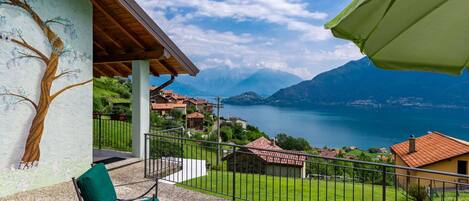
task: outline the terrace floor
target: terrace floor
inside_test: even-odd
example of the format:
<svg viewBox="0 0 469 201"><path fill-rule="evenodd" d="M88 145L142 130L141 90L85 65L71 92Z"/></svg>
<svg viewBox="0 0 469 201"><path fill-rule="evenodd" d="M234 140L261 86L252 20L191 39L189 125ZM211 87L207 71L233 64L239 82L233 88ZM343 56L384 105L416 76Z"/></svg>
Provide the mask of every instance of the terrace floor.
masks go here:
<svg viewBox="0 0 469 201"><path fill-rule="evenodd" d="M151 180L143 178L143 162L139 162L121 168L115 169L110 171L110 175L116 188L117 193L119 198L130 198L135 197L146 190L153 184ZM78 200L73 185L71 181L30 191L22 192L8 197L0 198L0 201L27 201L31 200L38 201L44 201L55 200L59 201L64 200L68 201L73 200ZM208 195L178 187L174 185L160 182L159 187L158 195L161 201L175 201L179 200L183 201L188 200L222 200L222 199Z"/></svg>

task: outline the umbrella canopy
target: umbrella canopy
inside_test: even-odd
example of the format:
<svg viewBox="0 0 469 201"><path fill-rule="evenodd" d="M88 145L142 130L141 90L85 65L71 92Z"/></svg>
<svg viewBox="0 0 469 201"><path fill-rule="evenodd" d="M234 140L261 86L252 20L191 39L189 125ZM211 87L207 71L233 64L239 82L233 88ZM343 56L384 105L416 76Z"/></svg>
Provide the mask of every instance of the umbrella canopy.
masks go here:
<svg viewBox="0 0 469 201"><path fill-rule="evenodd" d="M464 67L468 66L469 58L469 0L352 0L354 1L336 17L324 26L331 30L335 37L353 41L376 65L385 69L408 70L426 71L453 74L461 74Z"/></svg>

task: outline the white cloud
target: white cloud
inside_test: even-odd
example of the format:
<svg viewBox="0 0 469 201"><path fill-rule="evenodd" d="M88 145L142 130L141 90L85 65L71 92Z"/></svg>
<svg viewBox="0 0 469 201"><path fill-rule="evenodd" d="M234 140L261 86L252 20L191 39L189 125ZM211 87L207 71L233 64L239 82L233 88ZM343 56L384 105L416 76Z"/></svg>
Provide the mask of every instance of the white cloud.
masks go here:
<svg viewBox="0 0 469 201"><path fill-rule="evenodd" d="M140 0L139 3L148 10L163 9L192 8L196 10L187 17L193 17L193 15L210 17L225 18L230 18L241 21L248 20L257 20L285 26L290 30L299 32L303 34L302 39L308 41L319 41L331 38L331 34L320 25L314 25L305 21L320 20L325 19L328 15L322 12L312 12L306 9L307 4L303 3L293 2L286 0L229 0L225 1L205 0L176 0L166 1L144 0Z"/></svg>
<svg viewBox="0 0 469 201"><path fill-rule="evenodd" d="M183 0L161 1L163 5L147 0L140 0L141 4L150 15L158 24L175 42L185 53L189 55L199 68L203 69L215 67L246 68L268 68L293 73L305 79L309 79L315 75L331 68L351 59L357 59L363 57L353 43L348 43L340 45L326 45L326 47L316 48L316 43L325 43L326 41L319 42L310 40L306 41L293 38L267 38L261 34L254 35L249 33L239 34L202 28L190 22L196 15L191 12L176 12L170 18L165 16L165 12L170 12L159 8L155 8L153 4L157 4L165 9L171 8L176 9ZM277 24L285 24L289 30L302 31L301 37L321 38L323 40L330 36L329 31L323 35L314 34L309 35L308 31L313 30L314 33L315 26L298 21L287 21L291 18L282 18L276 19L272 17L270 20L278 20ZM297 15L301 15L307 18L316 18L311 12L299 10ZM277 1L284 2L284 0L266 0L261 2ZM295 9L305 9L301 6ZM207 0L195 0L206 2ZM294 15L292 13L284 16ZM284 22L279 22L283 20L287 20Z"/></svg>

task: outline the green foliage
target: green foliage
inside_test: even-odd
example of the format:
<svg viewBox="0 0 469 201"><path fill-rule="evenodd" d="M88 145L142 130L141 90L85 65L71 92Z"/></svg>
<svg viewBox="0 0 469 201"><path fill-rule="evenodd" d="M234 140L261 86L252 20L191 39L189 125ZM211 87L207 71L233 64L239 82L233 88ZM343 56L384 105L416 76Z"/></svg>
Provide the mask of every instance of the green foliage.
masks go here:
<svg viewBox="0 0 469 201"><path fill-rule="evenodd" d="M220 129L220 133L221 137L224 142L230 141L233 137L233 129L232 131L231 127L227 126L222 126Z"/></svg>
<svg viewBox="0 0 469 201"><path fill-rule="evenodd" d="M197 111L196 107L193 105L188 105L187 109L186 109L188 114L190 114Z"/></svg>
<svg viewBox="0 0 469 201"><path fill-rule="evenodd" d="M369 148L368 151L370 153L378 153L380 150L377 148Z"/></svg>
<svg viewBox="0 0 469 201"><path fill-rule="evenodd" d="M131 83L124 79L118 80L120 79L105 77L100 78L95 78L93 82L93 109L95 112L106 113L121 113L131 115L130 108L131 107L125 107L121 105L118 106L113 103L126 103L130 106L131 88Z"/></svg>
<svg viewBox="0 0 469 201"><path fill-rule="evenodd" d="M174 109L170 111L170 116L174 118L174 119L178 121L178 120L182 120L183 119L183 115L184 115L180 110L176 110Z"/></svg>
<svg viewBox="0 0 469 201"><path fill-rule="evenodd" d="M306 139L300 137L298 138L293 137L283 133L281 133L276 136L277 145L284 149L289 150L293 150L302 151L311 149L311 147L307 140L304 140Z"/></svg>
<svg viewBox="0 0 469 201"><path fill-rule="evenodd" d="M176 140L166 140L156 139L150 141L150 157L154 159L154 158L167 157L182 157L183 155L183 151L182 144Z"/></svg>
<svg viewBox="0 0 469 201"><path fill-rule="evenodd" d="M425 187L424 186L412 185L411 185L408 190L408 194L410 198L410 200L415 201L429 201L430 199L429 195L428 195Z"/></svg>
<svg viewBox="0 0 469 201"><path fill-rule="evenodd" d="M151 112L150 115L151 128L156 130L167 129L175 128L184 126L184 123L182 119L177 120L173 118L166 118L161 116L157 113L155 112Z"/></svg>

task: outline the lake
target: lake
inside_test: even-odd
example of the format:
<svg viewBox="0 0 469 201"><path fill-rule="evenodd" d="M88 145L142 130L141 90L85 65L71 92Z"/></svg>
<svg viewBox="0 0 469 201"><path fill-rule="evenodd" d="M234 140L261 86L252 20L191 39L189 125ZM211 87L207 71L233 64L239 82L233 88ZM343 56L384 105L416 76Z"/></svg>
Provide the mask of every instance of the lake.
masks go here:
<svg viewBox="0 0 469 201"><path fill-rule="evenodd" d="M276 133L286 133L292 136L299 137L303 137L309 141L313 146L320 147L326 146L331 147L341 147L350 145L357 146L364 149L372 147L388 147L396 143L404 141L412 134L416 136L420 136L425 134L429 131L438 131L448 135L468 141L469 139L469 111L465 110L435 109L395 108L354 108L348 107L326 108L310 109L288 108L262 105L254 106L238 106L225 104L220 113L223 117L236 116L246 120L252 125L256 126L273 137Z"/></svg>

